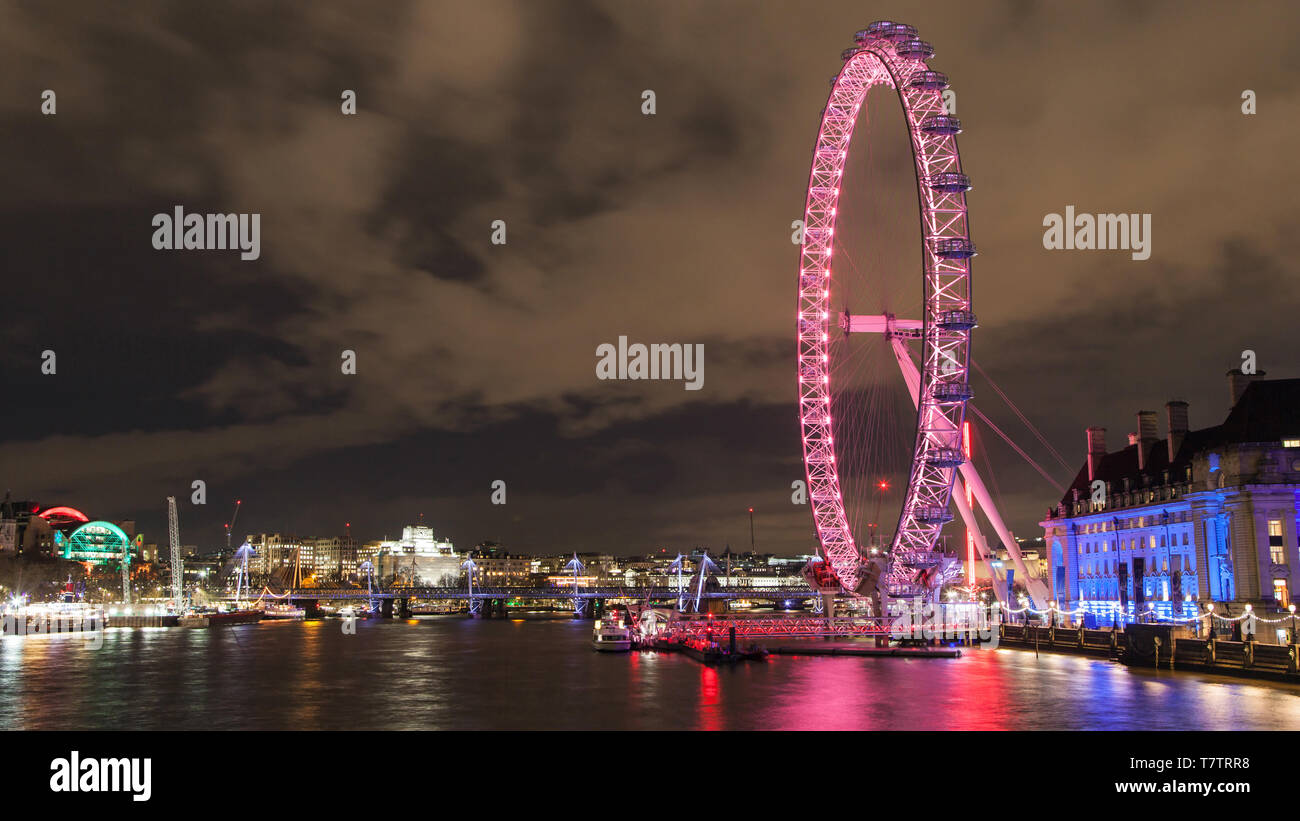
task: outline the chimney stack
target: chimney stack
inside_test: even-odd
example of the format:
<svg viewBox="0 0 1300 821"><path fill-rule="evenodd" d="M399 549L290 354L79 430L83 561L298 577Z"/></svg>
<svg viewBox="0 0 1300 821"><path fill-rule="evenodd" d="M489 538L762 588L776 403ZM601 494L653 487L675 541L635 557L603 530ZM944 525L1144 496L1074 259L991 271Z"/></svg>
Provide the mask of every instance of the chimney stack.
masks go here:
<svg viewBox="0 0 1300 821"><path fill-rule="evenodd" d="M1086 433L1088 450L1087 459L1089 483L1095 479L1102 460L1106 453L1106 445L1105 441L1106 427L1088 427Z"/></svg>
<svg viewBox="0 0 1300 821"><path fill-rule="evenodd" d="M1158 441L1157 424L1157 413L1153 411L1144 411L1138 411L1138 462L1139 470L1146 470L1147 453L1154 442Z"/></svg>
<svg viewBox="0 0 1300 821"><path fill-rule="evenodd" d="M1180 400L1173 400L1166 403L1168 434L1168 454L1171 465L1189 429L1188 402Z"/></svg>
<svg viewBox="0 0 1300 821"><path fill-rule="evenodd" d="M1228 381L1230 392L1230 408L1235 406L1249 385L1255 378L1265 376L1267 372L1257 371L1252 374L1246 374L1237 368L1227 372Z"/></svg>

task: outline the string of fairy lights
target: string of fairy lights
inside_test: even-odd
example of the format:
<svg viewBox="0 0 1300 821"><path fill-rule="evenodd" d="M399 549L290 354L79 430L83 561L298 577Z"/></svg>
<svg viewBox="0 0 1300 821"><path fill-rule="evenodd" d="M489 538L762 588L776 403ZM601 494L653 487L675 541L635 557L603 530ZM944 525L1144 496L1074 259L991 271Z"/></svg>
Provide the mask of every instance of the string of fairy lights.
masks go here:
<svg viewBox="0 0 1300 821"><path fill-rule="evenodd" d="M1230 624L1252 619L1256 622L1267 624L1278 624L1290 621L1294 623L1296 611L1296 604L1288 605L1290 615L1274 619L1270 619L1255 615L1251 603L1244 604L1244 613L1235 617L1228 617L1214 612L1214 603L1208 603L1206 613L1182 618L1161 616L1153 609L1135 614L1135 618L1154 616L1157 622L1174 623L1189 623L1203 620L1216 619L1226 624ZM1029 613L1039 616L1050 616L1054 620L1056 616L1071 617L1091 612L1085 609L1063 610L1050 602L1047 610L1039 610L1027 605L1017 609L1006 607L995 601L992 605L1010 615Z"/></svg>

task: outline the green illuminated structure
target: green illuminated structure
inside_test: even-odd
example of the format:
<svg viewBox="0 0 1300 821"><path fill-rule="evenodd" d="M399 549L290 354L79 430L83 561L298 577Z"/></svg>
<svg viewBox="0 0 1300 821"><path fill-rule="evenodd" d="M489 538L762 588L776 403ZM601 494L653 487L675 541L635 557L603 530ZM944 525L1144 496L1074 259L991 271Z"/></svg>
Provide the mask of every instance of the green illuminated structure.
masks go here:
<svg viewBox="0 0 1300 821"><path fill-rule="evenodd" d="M131 541L121 528L111 522L101 521L91 521L79 527L63 543L62 558L101 565L109 562L125 560L129 564Z"/></svg>

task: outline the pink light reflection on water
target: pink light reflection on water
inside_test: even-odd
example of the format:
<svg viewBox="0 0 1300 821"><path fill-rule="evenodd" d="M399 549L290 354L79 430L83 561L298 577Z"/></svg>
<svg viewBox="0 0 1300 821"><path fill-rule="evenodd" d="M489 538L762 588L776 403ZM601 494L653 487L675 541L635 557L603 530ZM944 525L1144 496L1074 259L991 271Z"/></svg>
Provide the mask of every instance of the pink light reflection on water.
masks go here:
<svg viewBox="0 0 1300 821"><path fill-rule="evenodd" d="M1134 670L1108 660L1046 654L1038 658L1022 650L966 650L960 659L930 659L773 656L767 662L769 674L783 684L782 698L762 699L750 719L750 727L785 730L897 730L1174 729L1291 728L1300 726L1300 688L1190 674Z"/></svg>
<svg viewBox="0 0 1300 821"><path fill-rule="evenodd" d="M707 664L700 664L700 686L699 697L697 706L699 723L697 728L703 730L718 730L723 729L723 724L721 708L721 700L717 669Z"/></svg>

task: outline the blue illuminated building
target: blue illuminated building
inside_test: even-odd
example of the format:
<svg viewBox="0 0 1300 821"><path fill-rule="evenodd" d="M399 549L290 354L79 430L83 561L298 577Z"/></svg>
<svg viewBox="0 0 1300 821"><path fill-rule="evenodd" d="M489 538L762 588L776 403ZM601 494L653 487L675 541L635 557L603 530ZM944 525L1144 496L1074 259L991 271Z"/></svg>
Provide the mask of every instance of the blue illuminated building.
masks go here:
<svg viewBox="0 0 1300 821"><path fill-rule="evenodd" d="M1103 626L1153 609L1162 618L1188 618L1203 612L1211 601L1219 614L1240 613L1248 602L1260 613L1284 609L1293 601L1300 511L1300 380L1264 380L1236 371L1228 373L1232 408L1222 425L1189 431L1187 402L1166 403L1166 437L1158 437L1156 412L1138 412L1138 430L1122 450L1107 451L1104 428L1087 428L1088 458L1061 500L1040 524L1044 528L1051 592L1059 608L1092 612Z"/></svg>

